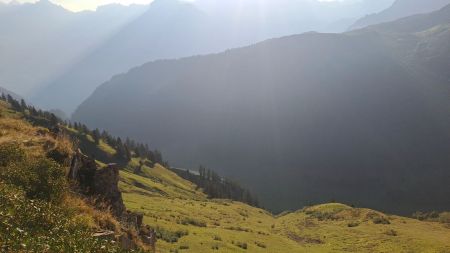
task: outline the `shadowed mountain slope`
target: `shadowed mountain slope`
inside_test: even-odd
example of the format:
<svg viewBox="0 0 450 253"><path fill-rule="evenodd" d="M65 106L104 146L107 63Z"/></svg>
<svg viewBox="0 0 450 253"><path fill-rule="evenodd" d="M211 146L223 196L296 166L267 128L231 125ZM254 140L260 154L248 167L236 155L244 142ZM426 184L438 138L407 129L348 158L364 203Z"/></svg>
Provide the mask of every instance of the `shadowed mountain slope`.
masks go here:
<svg viewBox="0 0 450 253"><path fill-rule="evenodd" d="M450 205L445 197L448 193L450 136L448 72L444 64L449 62L449 30L450 6L437 12L413 17L389 24L344 34L326 34L310 33L270 40L252 46L213 55L152 62L115 77L97 89L94 94L79 107L73 118L92 126L107 129L118 135L139 138L161 148L173 165L180 167L195 167L202 163L252 186L264 205L276 211L297 208L306 204L328 201L332 199L399 213L409 213L421 209L447 209Z"/></svg>
<svg viewBox="0 0 450 253"><path fill-rule="evenodd" d="M416 213L415 219L385 214L374 210L333 203L310 206L297 211L274 215L265 210L227 199L214 199L202 192L203 188L183 179L157 162L156 156L134 141L126 140L130 144L129 154L122 156L123 142L107 133L100 134L97 130L92 131L80 124L66 124L48 113L9 99L9 103L0 99L0 201L0 247L7 252L47 252L73 251L92 252L175 252L179 251L200 253L221 252L225 253L234 252L269 253L279 252L310 253L337 252L445 252L450 251L450 212ZM75 181L67 182L67 177Z"/></svg>

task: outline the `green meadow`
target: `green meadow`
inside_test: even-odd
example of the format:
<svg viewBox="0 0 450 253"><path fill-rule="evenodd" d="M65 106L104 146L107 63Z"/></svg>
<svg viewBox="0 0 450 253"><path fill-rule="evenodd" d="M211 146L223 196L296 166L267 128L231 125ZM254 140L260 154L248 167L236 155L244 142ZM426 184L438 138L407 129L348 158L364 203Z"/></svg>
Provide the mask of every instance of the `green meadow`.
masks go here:
<svg viewBox="0 0 450 253"><path fill-rule="evenodd" d="M441 253L450 252L450 224L435 222L426 222L408 218L384 214L373 210L351 207L343 204L333 203L307 207L301 210L276 216L264 210L241 203L228 200L209 199L194 185L159 165L152 168L143 165L141 175L134 174L129 171L122 171L120 185L127 208L145 214L144 222L155 228L160 238L157 245L158 252L191 252L195 253L212 252L266 252L273 253L296 252L384 252L388 253L395 252L432 252Z"/></svg>

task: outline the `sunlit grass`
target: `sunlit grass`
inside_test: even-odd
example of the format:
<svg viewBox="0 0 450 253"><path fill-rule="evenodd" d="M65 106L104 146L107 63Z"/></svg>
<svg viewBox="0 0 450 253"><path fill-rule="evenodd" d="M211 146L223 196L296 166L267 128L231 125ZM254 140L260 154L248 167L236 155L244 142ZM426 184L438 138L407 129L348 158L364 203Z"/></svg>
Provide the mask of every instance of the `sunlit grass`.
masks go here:
<svg viewBox="0 0 450 253"><path fill-rule="evenodd" d="M333 203L315 206L277 217L261 209L255 208L242 203L226 200L209 200L192 185L161 166L155 166L155 168L144 168L144 174L147 178L127 172L121 172L122 179L121 186L125 203L130 210L142 212L145 216L144 223L172 234L182 231L188 232L175 242L159 240L157 246L160 252L193 252L197 253L222 252L295 252L450 252L450 229L443 223L423 222L412 219L386 215L372 210L355 208L337 203Z"/></svg>

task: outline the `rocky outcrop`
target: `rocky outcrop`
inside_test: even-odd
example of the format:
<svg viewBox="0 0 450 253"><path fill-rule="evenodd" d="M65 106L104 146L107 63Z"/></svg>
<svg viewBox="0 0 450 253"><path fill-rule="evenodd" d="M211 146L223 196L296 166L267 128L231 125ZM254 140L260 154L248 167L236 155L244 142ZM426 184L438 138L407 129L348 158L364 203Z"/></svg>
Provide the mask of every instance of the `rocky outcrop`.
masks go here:
<svg viewBox="0 0 450 253"><path fill-rule="evenodd" d="M77 150L76 154L73 156L68 176L69 179L77 183L81 191L87 192L91 191L96 170L97 170L97 166L94 160L82 154L80 150Z"/></svg>
<svg viewBox="0 0 450 253"><path fill-rule="evenodd" d="M115 216L120 217L124 214L126 210L125 206L123 202L122 195L120 191L118 186L119 178L119 168L115 164L111 164L106 167L101 169L97 169L94 175L93 186L93 193L99 196L101 201L109 206L111 210Z"/></svg>
<svg viewBox="0 0 450 253"><path fill-rule="evenodd" d="M114 164L110 164L104 168L98 169L96 161L82 154L79 149L72 160L68 178L76 182L78 187L83 193L91 196L95 196L98 200L98 204L106 205L111 211L114 216L121 218L124 214L126 210L125 206L123 202L122 195L118 187L119 177L119 168Z"/></svg>
<svg viewBox="0 0 450 253"><path fill-rule="evenodd" d="M154 250L156 242L156 235L153 229L147 226L143 226L143 215L127 211L122 199L122 195L118 186L119 178L119 167L115 164L110 164L103 168L98 168L97 163L92 159L85 155L78 149L72 159L68 177L71 181L75 182L76 186L80 192L88 196L93 197L97 200L96 206L109 209L113 215L117 218L126 232L118 236L117 239L124 249L128 250L137 248L134 239L134 234L129 231L136 231L138 236L143 243L150 246ZM109 232L102 232L93 235L98 237L111 236Z"/></svg>

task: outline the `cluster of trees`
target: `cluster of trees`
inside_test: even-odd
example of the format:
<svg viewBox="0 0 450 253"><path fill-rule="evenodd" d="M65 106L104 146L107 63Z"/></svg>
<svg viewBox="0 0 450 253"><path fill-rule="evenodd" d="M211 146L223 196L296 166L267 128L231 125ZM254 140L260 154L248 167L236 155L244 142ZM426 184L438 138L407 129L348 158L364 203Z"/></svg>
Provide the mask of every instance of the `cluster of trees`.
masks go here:
<svg viewBox="0 0 450 253"><path fill-rule="evenodd" d="M18 101L11 96L3 93L0 98L10 104L13 110L23 112L28 121L36 125L44 127L56 131L62 131L60 126L64 126L76 130L78 134L91 136L96 144L100 145L102 141L116 150L115 158L121 161L128 162L134 157L143 159L147 159L155 163L159 163L167 168L170 168L169 162L163 160L161 152L157 150L151 150L147 144L137 142L128 138L123 140L119 137L114 137L106 131L97 129L91 130L84 124L76 122L64 121L59 118L53 113L41 110L26 104L25 100ZM183 178L195 184L200 188L211 198L230 199L243 202L254 206L258 206L258 200L249 190L244 188L234 181L224 178L214 171L201 166L199 168L199 174L194 174L187 170L187 171L171 169Z"/></svg>
<svg viewBox="0 0 450 253"><path fill-rule="evenodd" d="M28 120L37 125L44 127L51 128L56 126L64 122L52 113L38 109L33 106L27 105L23 98L19 101L14 98L9 94L2 93L0 99L10 104L12 109L16 111L23 112L28 112L24 114Z"/></svg>
<svg viewBox="0 0 450 253"><path fill-rule="evenodd" d="M74 123L68 121L67 126L74 129L78 132L82 134L90 135L94 140L97 145L102 141L112 147L116 150L116 158L126 161L131 161L132 158L135 157L143 159L148 159L155 163L159 163L164 165L169 164L164 161L161 152L157 150L151 150L147 144L137 142L128 138L122 141L122 138L113 136L105 130L100 131L99 129L90 130L86 125L80 123L74 122Z"/></svg>
<svg viewBox="0 0 450 253"><path fill-rule="evenodd" d="M258 207L258 201L256 197L247 189L238 184L238 183L226 178L221 177L218 173L210 169L200 166L198 170L198 174L191 173L189 170L171 169L181 177L195 184L202 189L204 193L208 195L209 198L230 199L246 203L250 205Z"/></svg>
<svg viewBox="0 0 450 253"><path fill-rule="evenodd" d="M138 157L142 159L148 159L155 163L159 163L167 167L169 163L164 161L161 152L157 150L151 150L147 144L137 142L128 138L123 140L119 137L115 137L106 131L105 130L101 131L99 129L91 130L84 124L76 122L64 121L59 118L54 114L50 112L37 109L33 106L27 105L23 99L19 101L13 98L11 95L2 93L0 98L10 104L12 109L16 111L23 112L27 119L34 124L51 129L56 129L61 125L74 129L81 134L90 135L94 140L97 145L102 141L112 147L116 150L115 158L116 158L122 161L129 161L134 157Z"/></svg>

